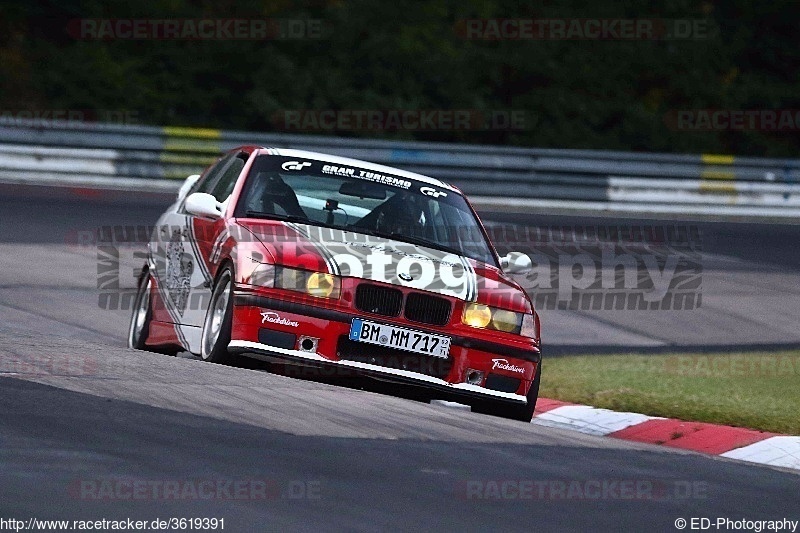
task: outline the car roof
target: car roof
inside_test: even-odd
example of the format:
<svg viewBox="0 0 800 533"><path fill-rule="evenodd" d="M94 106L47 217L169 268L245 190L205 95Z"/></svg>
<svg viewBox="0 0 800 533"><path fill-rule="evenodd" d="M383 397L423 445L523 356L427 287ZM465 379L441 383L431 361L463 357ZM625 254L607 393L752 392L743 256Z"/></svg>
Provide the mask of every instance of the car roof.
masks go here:
<svg viewBox="0 0 800 533"><path fill-rule="evenodd" d="M461 194L457 188L449 184L428 176L407 171L393 167L372 163L361 160L304 150L275 148L269 147L262 147L257 150L257 155L274 155L303 158L317 160L339 165L352 166L371 171L390 174L400 177L408 178L416 181L446 189Z"/></svg>

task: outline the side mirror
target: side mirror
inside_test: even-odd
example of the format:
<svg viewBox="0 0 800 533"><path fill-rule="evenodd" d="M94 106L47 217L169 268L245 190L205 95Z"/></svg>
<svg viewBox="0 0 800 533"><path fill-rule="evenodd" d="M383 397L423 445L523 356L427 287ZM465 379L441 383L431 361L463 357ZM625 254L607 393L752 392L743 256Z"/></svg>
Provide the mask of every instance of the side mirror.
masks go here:
<svg viewBox="0 0 800 533"><path fill-rule="evenodd" d="M211 194L198 192L190 195L186 198L185 207L186 211L191 214L197 216L216 219L222 217L222 206Z"/></svg>
<svg viewBox="0 0 800 533"><path fill-rule="evenodd" d="M532 261L528 255L520 252L509 252L507 255L501 258L501 267L504 272L510 274L526 274L530 272L532 268Z"/></svg>
<svg viewBox="0 0 800 533"><path fill-rule="evenodd" d="M177 200L180 201L187 195L189 191L200 178L200 174L194 174L196 175L191 175L186 178L180 188L177 195Z"/></svg>

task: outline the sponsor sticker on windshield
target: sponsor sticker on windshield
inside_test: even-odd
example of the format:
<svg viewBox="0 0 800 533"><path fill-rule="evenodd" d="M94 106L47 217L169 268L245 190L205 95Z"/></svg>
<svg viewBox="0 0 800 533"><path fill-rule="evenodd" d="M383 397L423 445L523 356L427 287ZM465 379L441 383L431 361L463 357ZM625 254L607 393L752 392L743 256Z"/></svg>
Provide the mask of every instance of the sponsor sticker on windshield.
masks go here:
<svg viewBox="0 0 800 533"><path fill-rule="evenodd" d="M420 192L425 195L433 197L433 198L446 197L447 193L443 191L437 190L431 187L427 186L422 186L424 187L420 187Z"/></svg>
<svg viewBox="0 0 800 533"><path fill-rule="evenodd" d="M362 170L350 167L325 164L322 168L321 172L325 174L329 174L338 176L351 177L404 189L408 190L411 186L411 181L406 180L392 176L370 171Z"/></svg>
<svg viewBox="0 0 800 533"><path fill-rule="evenodd" d="M308 162L290 161L282 163L281 168L287 171L298 170L302 170L304 167L311 166L312 163Z"/></svg>

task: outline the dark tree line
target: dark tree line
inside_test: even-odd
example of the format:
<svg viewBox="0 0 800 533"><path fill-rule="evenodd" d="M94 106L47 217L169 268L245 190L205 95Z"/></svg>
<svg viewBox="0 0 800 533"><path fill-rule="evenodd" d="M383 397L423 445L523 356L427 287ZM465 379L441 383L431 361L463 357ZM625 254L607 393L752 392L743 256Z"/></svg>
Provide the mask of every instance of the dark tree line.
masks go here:
<svg viewBox="0 0 800 533"><path fill-rule="evenodd" d="M310 133L545 147L677 152L709 152L796 157L800 143L800 5L795 0L702 2L688 0L523 2L504 0L445 0L437 2L342 0L300 2L240 0L154 0L150 2L49 0L0 4L0 113L19 117L19 111L76 110L115 111L140 123L267 131L299 131ZM319 21L319 28L307 26L304 38L264 39L121 39L85 38L78 25L82 20L225 19ZM467 38L469 21L501 19L577 22L629 19L657 21L701 21L704 27L688 39L615 39L579 38L515 39ZM377 129L353 124L370 111L381 111ZM491 26L482 25L480 37L491 37ZM782 112L773 126L765 113ZM448 122L454 112L463 113L457 125ZM428 126L416 124L427 111ZM288 30L269 26L272 33Z"/></svg>

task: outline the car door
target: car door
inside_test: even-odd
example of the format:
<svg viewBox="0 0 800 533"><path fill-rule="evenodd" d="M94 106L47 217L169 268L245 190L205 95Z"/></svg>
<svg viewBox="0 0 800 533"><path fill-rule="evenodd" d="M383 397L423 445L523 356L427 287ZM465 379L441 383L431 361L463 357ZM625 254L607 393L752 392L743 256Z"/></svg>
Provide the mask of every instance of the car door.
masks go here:
<svg viewBox="0 0 800 533"><path fill-rule="evenodd" d="M162 216L156 229L157 235L157 250L153 254L159 293L165 305L165 313L159 313L159 320L168 321L177 324L195 325L196 321L194 315L191 311L190 292L191 287L206 282L203 272L197 268L197 257L191 236L190 218L184 209L183 200ZM197 192L208 192L216 182L234 155L230 155L222 158L205 172L205 173L191 189L187 195Z"/></svg>
<svg viewBox="0 0 800 533"><path fill-rule="evenodd" d="M186 253L190 254L194 272L191 276L191 282L187 287L188 292L186 309L183 315L182 323L194 327L202 327L213 289L214 276L220 260L218 252L214 247L224 239L228 221L221 219L213 219L191 215L182 208L188 235ZM230 196L249 156L245 151L229 156L214 177L196 192L205 192L212 195L220 203L226 202ZM184 267L183 262L174 269L180 273Z"/></svg>

